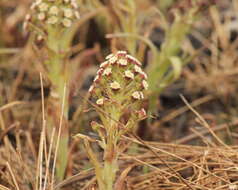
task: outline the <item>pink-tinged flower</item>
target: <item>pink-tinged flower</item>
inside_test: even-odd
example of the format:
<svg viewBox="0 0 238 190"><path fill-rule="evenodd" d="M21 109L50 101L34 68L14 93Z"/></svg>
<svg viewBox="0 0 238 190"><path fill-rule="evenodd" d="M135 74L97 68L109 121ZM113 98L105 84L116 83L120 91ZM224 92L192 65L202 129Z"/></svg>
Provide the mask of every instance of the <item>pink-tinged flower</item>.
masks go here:
<svg viewBox="0 0 238 190"><path fill-rule="evenodd" d="M108 66L110 64L108 63L110 62L106 61L100 64L100 68L104 68Z"/></svg>
<svg viewBox="0 0 238 190"><path fill-rule="evenodd" d="M118 51L117 54L119 56L126 56L127 54L127 52L125 51Z"/></svg>
<svg viewBox="0 0 238 190"><path fill-rule="evenodd" d="M127 64L127 60L122 58L118 60L118 64L122 66L126 66Z"/></svg>
<svg viewBox="0 0 238 190"><path fill-rule="evenodd" d="M126 55L126 58L131 62L136 65L141 66L142 65L137 59L130 55Z"/></svg>
<svg viewBox="0 0 238 190"><path fill-rule="evenodd" d="M142 83L143 88L146 90L147 90L149 86L147 82L148 81L143 80Z"/></svg>
<svg viewBox="0 0 238 190"><path fill-rule="evenodd" d="M146 73L142 71L140 74L144 79L147 79L148 78Z"/></svg>
<svg viewBox="0 0 238 190"><path fill-rule="evenodd" d="M142 67L140 67L136 65L134 67L135 72L138 73L142 73L143 72L141 68Z"/></svg>
<svg viewBox="0 0 238 190"><path fill-rule="evenodd" d="M140 110L135 112L138 114L138 118L140 119L144 119L146 116L147 115L145 109L143 108Z"/></svg>
<svg viewBox="0 0 238 190"><path fill-rule="evenodd" d="M110 84L110 88L114 90L119 90L121 87L119 83L115 81L111 83Z"/></svg>
<svg viewBox="0 0 238 190"><path fill-rule="evenodd" d="M115 54L110 54L104 59L108 60L111 59L114 55Z"/></svg>
<svg viewBox="0 0 238 190"><path fill-rule="evenodd" d="M102 74L104 70L102 68L97 71L97 75L101 75Z"/></svg>
<svg viewBox="0 0 238 190"><path fill-rule="evenodd" d="M105 76L109 76L112 72L112 69L110 68L106 68L103 72L104 77Z"/></svg>
<svg viewBox="0 0 238 190"><path fill-rule="evenodd" d="M141 99L141 95L140 92L137 91L132 93L132 98L134 98L136 100L140 100Z"/></svg>
<svg viewBox="0 0 238 190"><path fill-rule="evenodd" d="M112 56L109 60L110 65L111 64L115 64L117 60L117 56Z"/></svg>
<svg viewBox="0 0 238 190"><path fill-rule="evenodd" d="M96 75L95 80L94 78L94 82L97 82L95 83L99 82L100 78L99 75Z"/></svg>
<svg viewBox="0 0 238 190"><path fill-rule="evenodd" d="M91 85L89 89L89 93L92 93L94 89L94 85Z"/></svg>

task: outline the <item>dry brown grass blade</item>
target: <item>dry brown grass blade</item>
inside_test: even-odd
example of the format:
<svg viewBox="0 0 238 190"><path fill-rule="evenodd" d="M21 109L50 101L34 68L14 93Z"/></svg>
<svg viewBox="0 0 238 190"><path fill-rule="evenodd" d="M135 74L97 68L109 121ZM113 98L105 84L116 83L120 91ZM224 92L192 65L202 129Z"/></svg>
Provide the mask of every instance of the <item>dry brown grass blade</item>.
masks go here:
<svg viewBox="0 0 238 190"><path fill-rule="evenodd" d="M210 130L213 130L214 132L226 129L227 128L234 126L237 126L238 124L238 119L236 119L234 120L228 124L222 124L217 126ZM176 140L175 141L174 143L178 144L182 144L190 141L195 139L199 137L197 134L193 134L186 136L180 139ZM209 133L210 131L207 129L203 129L205 130L200 131L200 135L205 135Z"/></svg>
<svg viewBox="0 0 238 190"><path fill-rule="evenodd" d="M0 184L0 189L3 190L12 190L8 188Z"/></svg>
<svg viewBox="0 0 238 190"><path fill-rule="evenodd" d="M21 190L20 189L15 176L9 163L7 161L6 164L11 176L15 186L17 190Z"/></svg>
<svg viewBox="0 0 238 190"><path fill-rule="evenodd" d="M123 137L131 141L132 142L145 146L151 150L152 149L154 151L160 152L173 157L180 160L188 163L192 166L198 168L212 176L228 184L232 184L229 181L209 171L203 168L195 163L194 163L191 161L185 159L180 156L179 156L168 151L164 150L160 148L155 147L151 145L147 142L133 138L127 137ZM176 145L174 145L174 148L176 148ZM203 149L204 151L204 147L200 147ZM165 146L167 145L166 143ZM133 136L134 138L134 135Z"/></svg>
<svg viewBox="0 0 238 190"><path fill-rule="evenodd" d="M17 101L13 101L15 102L12 102L0 107L0 112L1 112L14 106L24 104L27 102Z"/></svg>
<svg viewBox="0 0 238 190"><path fill-rule="evenodd" d="M65 186L80 180L84 178L85 176L86 178L89 174L93 175L94 170L95 169L91 168L87 170L85 170L64 180L56 185L55 186L53 190L57 190L63 188Z"/></svg>
<svg viewBox="0 0 238 190"><path fill-rule="evenodd" d="M188 183L185 179L183 179L181 175L167 164L166 161L163 160L157 153L157 152L152 149L150 145L149 145L144 141L142 140L137 136L133 134L132 134L134 138L135 138L149 149L161 162L164 162L162 163L166 165L166 167L168 167L171 171L171 172L175 174L179 179L182 182L190 189L194 190L194 188L189 184Z"/></svg>
<svg viewBox="0 0 238 190"><path fill-rule="evenodd" d="M207 128L214 138L223 146L229 149L232 149L222 141L214 132L209 125L201 115L193 108L185 98L184 96L180 95L180 96L184 102L188 107L198 118L203 125L203 126Z"/></svg>
<svg viewBox="0 0 238 190"><path fill-rule="evenodd" d="M128 174L134 166L133 165L128 167L120 174L120 175L115 184L115 190L123 190L124 189L123 184L124 186L125 179L128 175Z"/></svg>

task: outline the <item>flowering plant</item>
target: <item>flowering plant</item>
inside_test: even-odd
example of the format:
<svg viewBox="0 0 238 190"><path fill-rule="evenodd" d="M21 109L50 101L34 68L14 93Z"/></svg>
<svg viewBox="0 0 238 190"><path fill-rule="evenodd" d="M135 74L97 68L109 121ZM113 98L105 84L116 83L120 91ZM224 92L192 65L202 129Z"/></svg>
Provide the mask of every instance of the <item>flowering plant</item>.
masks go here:
<svg viewBox="0 0 238 190"><path fill-rule="evenodd" d="M101 64L93 83L89 90L90 93L96 104L96 109L103 124L100 124L94 121L91 123L93 128L99 135L101 139L99 142L100 146L104 149L104 164L103 169L93 155L88 143L86 141L87 150L90 158L95 167L98 184L101 190L112 190L114 181L116 176L116 171L118 170L117 161L119 153L118 144L121 136L127 132L133 129L138 121L146 117L146 112L141 106L142 101L144 98L144 93L148 86L146 73L142 71L140 62L136 59L124 51L118 51L117 53L107 56L106 61Z"/></svg>

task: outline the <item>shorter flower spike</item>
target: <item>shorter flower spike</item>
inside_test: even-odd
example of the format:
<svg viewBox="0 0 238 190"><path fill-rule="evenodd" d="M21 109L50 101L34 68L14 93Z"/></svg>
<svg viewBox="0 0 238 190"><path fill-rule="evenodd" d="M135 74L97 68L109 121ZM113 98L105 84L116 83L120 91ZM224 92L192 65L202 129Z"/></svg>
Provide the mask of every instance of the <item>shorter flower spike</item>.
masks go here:
<svg viewBox="0 0 238 190"><path fill-rule="evenodd" d="M96 104L101 106L101 107L105 112L109 112L113 110L119 113L119 118L123 115L127 109L130 110L132 109L137 110L141 110L140 106L144 97L144 92L148 89L147 76L141 69L139 61L129 55L124 51L119 51L116 53L111 54L106 57L106 61L100 64L100 67L94 80L93 84L90 88L89 91L92 97L96 100ZM107 104L103 103L107 99ZM137 113L131 113L132 115Z"/></svg>

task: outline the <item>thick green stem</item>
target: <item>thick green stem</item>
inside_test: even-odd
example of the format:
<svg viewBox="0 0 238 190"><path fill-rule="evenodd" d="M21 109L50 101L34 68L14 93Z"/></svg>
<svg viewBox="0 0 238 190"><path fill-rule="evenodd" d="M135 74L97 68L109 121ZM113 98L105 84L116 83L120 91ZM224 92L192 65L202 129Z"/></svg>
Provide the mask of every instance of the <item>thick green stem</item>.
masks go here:
<svg viewBox="0 0 238 190"><path fill-rule="evenodd" d="M68 89L64 95L64 88L68 81L67 76L68 78L68 71L65 65L68 66L64 62L64 56L60 52L60 41L53 31L50 36L49 34L48 45L51 51L49 55L49 59L47 64L48 68L48 75L50 80L52 84L50 102L49 109L51 110L49 115L51 123L51 131L53 126L59 127L59 123L62 111L63 111L63 121L58 150L57 157L56 175L58 180L62 180L65 174L66 166L67 168L68 146L69 133L68 126L68 111L69 107L68 102ZM64 101L64 106L63 110L61 109Z"/></svg>

